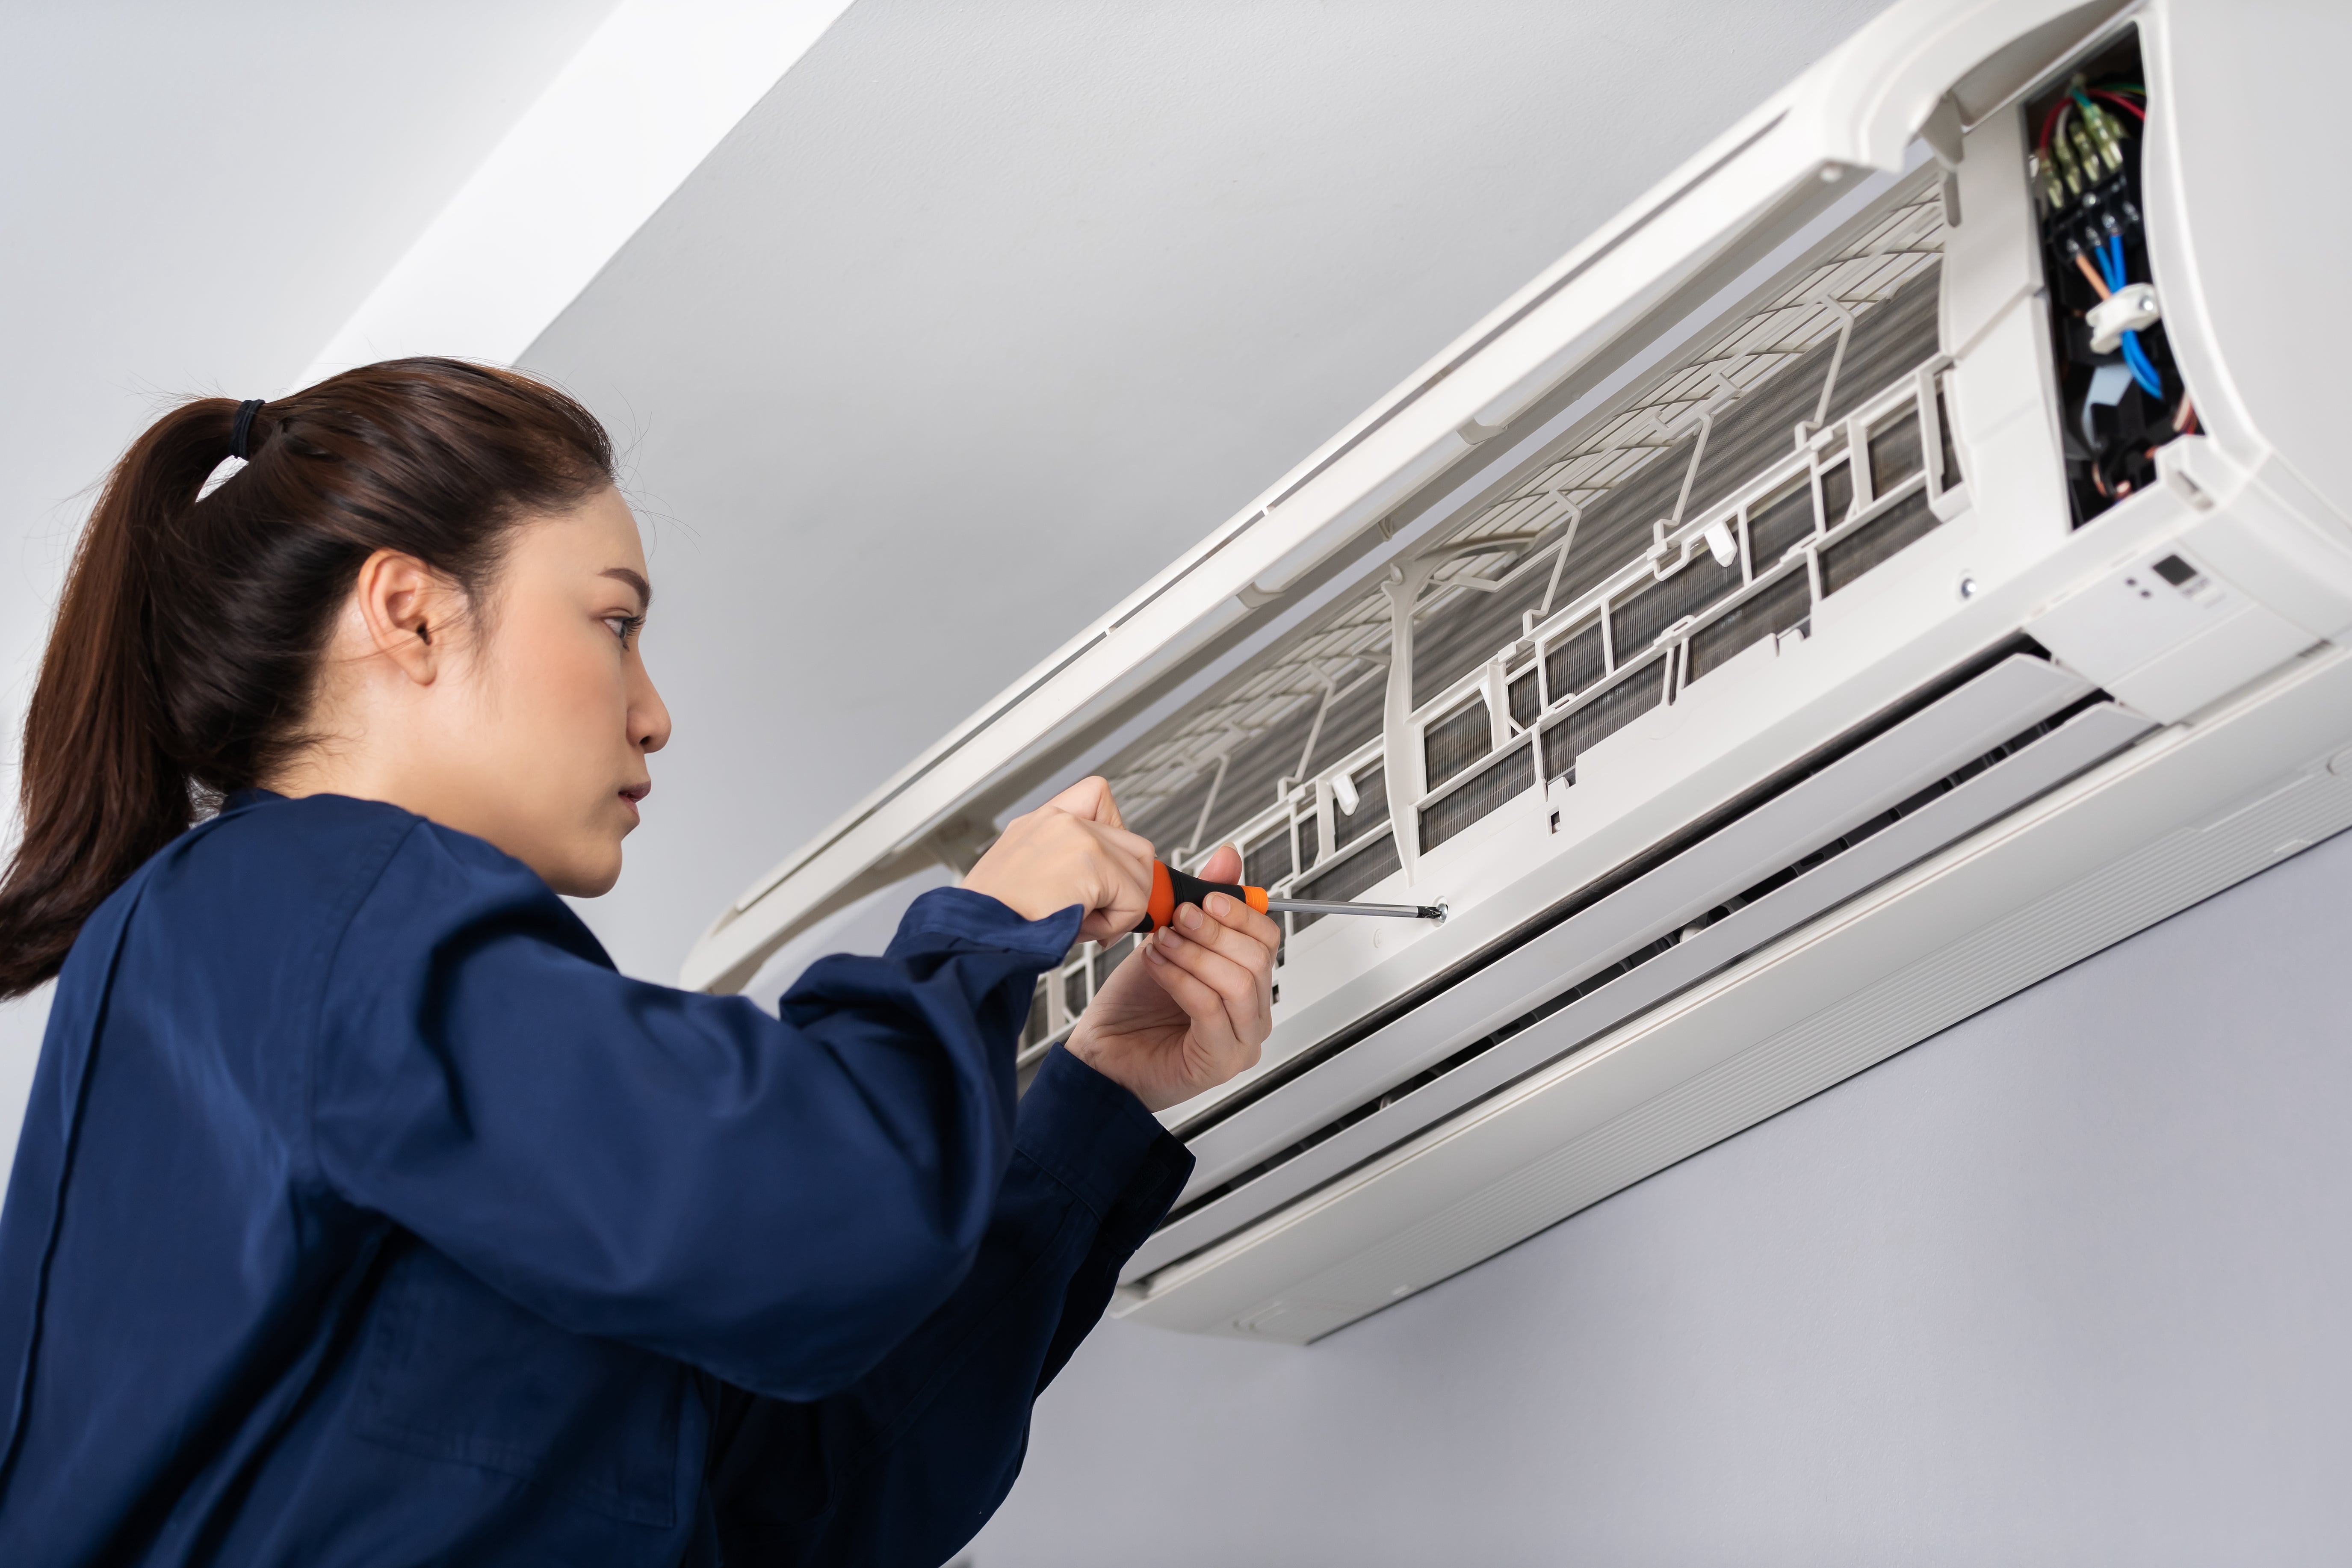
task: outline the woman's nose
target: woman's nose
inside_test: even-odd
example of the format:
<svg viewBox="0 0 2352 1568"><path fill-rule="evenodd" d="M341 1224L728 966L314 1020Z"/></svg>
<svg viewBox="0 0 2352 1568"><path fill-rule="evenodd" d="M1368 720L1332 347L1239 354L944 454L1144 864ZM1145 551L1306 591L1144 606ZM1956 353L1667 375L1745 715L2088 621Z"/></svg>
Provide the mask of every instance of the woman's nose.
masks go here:
<svg viewBox="0 0 2352 1568"><path fill-rule="evenodd" d="M629 721L633 742L647 753L659 751L668 742L672 731L671 716L649 677L640 672L640 689L634 694L629 711Z"/></svg>

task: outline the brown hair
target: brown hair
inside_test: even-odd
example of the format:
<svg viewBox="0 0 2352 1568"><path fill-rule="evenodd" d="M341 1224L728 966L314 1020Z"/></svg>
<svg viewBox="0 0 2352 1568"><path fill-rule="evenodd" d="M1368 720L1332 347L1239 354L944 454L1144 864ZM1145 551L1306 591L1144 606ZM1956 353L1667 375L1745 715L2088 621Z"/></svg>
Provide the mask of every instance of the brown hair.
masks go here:
<svg viewBox="0 0 2352 1568"><path fill-rule="evenodd" d="M529 514L568 509L613 479L613 447L600 423L574 399L519 372L423 357L363 366L264 405L251 416L245 465L206 495L202 486L229 453L240 405L224 398L194 398L163 416L135 441L107 479L68 576L26 721L21 777L22 836L0 887L0 996L18 995L54 975L97 904L222 795L268 779L299 749L318 660L362 562L380 548L405 552L448 576L479 605L512 527Z"/></svg>

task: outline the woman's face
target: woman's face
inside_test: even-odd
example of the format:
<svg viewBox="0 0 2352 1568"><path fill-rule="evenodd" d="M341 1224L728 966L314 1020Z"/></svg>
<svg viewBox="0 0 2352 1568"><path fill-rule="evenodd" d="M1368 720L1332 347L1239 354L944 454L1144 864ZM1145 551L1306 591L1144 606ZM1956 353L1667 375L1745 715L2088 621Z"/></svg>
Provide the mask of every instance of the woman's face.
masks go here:
<svg viewBox="0 0 2352 1568"><path fill-rule="evenodd" d="M651 788L646 756L667 742L672 721L644 665L639 645L651 590L635 517L618 492L606 488L571 512L524 523L513 539L488 604L479 606L470 655L450 670L458 700L443 710L453 730L440 749L449 795L424 814L483 837L530 865L560 893L592 897L608 891L621 874L623 840L639 823L639 803Z"/></svg>

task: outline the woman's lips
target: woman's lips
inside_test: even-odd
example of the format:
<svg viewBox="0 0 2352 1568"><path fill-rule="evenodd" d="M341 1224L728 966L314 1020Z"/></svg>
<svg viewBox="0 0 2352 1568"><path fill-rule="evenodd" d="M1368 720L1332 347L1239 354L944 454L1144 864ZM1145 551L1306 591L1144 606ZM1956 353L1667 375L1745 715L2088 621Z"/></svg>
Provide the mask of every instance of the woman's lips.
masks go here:
<svg viewBox="0 0 2352 1568"><path fill-rule="evenodd" d="M616 793L631 811L633 817L639 816L638 805L650 792L650 781L624 787Z"/></svg>

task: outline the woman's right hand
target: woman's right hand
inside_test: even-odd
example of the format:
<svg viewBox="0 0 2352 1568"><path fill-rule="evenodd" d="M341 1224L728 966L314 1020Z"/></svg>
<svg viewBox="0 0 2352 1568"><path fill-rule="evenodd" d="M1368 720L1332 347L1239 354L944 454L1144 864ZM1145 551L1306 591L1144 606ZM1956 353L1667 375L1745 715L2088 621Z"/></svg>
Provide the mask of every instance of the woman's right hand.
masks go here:
<svg viewBox="0 0 2352 1568"><path fill-rule="evenodd" d="M1107 781L1097 775L1079 782L1032 812L1014 819L961 881L961 887L996 899L1027 920L1038 920L1077 903L1086 910L1079 939L1108 943L1136 928L1146 913L1152 885L1153 849L1150 841L1125 830Z"/></svg>

